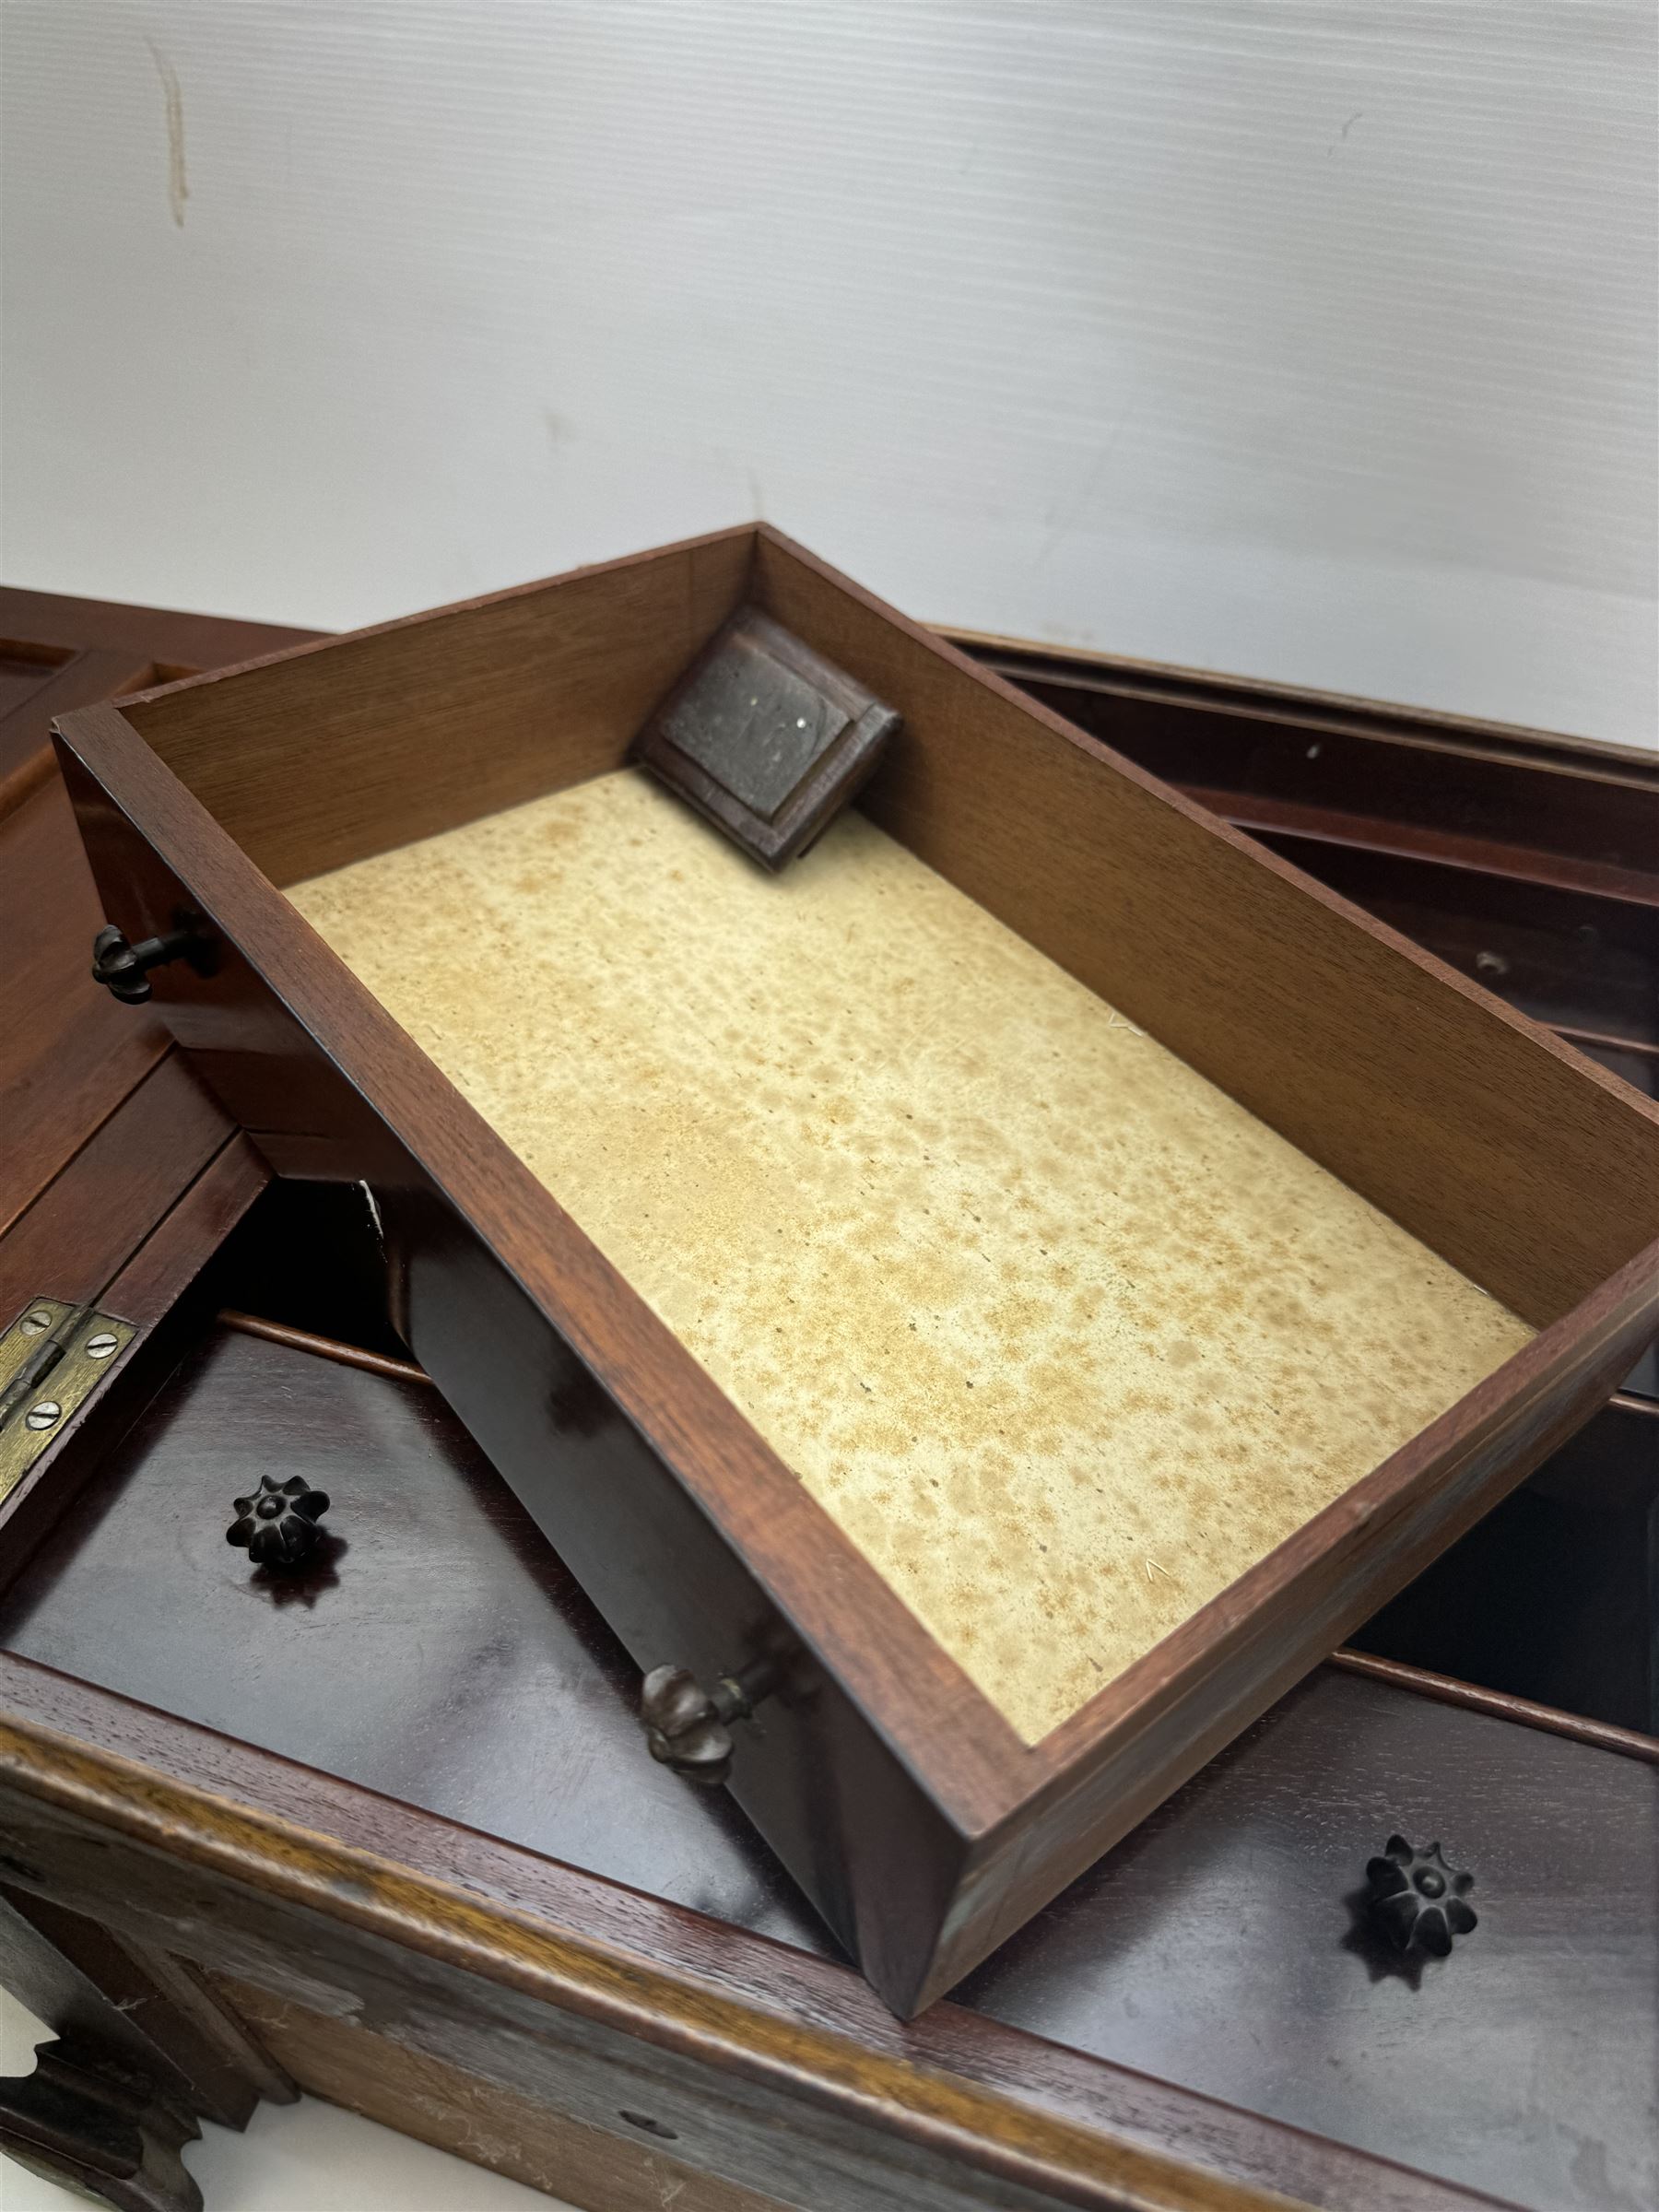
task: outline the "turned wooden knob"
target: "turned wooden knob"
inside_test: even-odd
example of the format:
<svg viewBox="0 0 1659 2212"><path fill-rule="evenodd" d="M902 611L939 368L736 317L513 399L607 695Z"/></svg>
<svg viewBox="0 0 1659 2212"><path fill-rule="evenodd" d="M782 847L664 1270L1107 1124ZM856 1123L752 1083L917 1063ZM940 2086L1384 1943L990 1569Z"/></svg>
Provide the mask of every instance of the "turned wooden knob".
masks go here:
<svg viewBox="0 0 1659 2212"><path fill-rule="evenodd" d="M691 1781L710 1787L723 1783L729 1778L734 1747L728 1723L747 1717L771 1687L771 1666L761 1661L735 1676L721 1677L708 1691L687 1668L661 1665L645 1674L641 1688L640 1711L652 1757Z"/></svg>
<svg viewBox="0 0 1659 2212"><path fill-rule="evenodd" d="M212 973L215 963L214 942L193 916L180 915L177 925L170 934L131 942L117 925L106 925L96 933L91 976L122 1003L136 1005L147 1002L152 994L147 971L182 958L202 976Z"/></svg>

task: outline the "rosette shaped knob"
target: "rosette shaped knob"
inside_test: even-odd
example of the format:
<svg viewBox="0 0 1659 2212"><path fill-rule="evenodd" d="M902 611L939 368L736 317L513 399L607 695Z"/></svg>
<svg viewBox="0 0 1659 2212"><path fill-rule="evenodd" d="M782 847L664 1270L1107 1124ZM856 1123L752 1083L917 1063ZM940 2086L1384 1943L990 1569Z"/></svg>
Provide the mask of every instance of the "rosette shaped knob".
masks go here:
<svg viewBox="0 0 1659 2212"><path fill-rule="evenodd" d="M1477 1925L1477 1916L1465 1899L1475 1881L1471 1873L1452 1869L1445 1861L1438 1840L1420 1852L1397 1832L1388 1840L1384 1855L1371 1858L1366 1870L1371 1887L1370 1917L1400 1952L1419 1948L1438 1958L1450 1955L1455 1936L1467 1935Z"/></svg>
<svg viewBox="0 0 1659 2212"><path fill-rule="evenodd" d="M319 1534L317 1524L331 1502L325 1493L313 1489L300 1477L280 1484L269 1476L263 1477L257 1494L234 1500L235 1520L227 1531L227 1542L247 1550L253 1563L282 1571L303 1565L315 1553Z"/></svg>

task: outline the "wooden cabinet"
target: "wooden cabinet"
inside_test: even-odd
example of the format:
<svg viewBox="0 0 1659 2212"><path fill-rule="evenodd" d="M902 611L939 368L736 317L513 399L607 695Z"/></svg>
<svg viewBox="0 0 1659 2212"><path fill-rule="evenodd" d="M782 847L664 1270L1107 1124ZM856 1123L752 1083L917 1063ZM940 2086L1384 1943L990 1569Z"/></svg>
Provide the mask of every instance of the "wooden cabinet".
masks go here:
<svg viewBox="0 0 1659 2212"><path fill-rule="evenodd" d="M1364 1656L1314 1671L923 2018L901 2028L866 1990L782 1865L717 1793L694 1792L646 1758L632 1707L639 1668L395 1335L375 1221L353 1183L278 1179L167 1047L89 1143L67 1136L0 1249L0 1322L62 1271L65 1296L147 1300L127 1385L91 1400L0 1549L0 1975L50 2020L70 2052L64 2080L105 2152L79 2178L119 2204L112 2143L160 2190L168 2144L300 2085L605 2212L645 2206L1251 2206L1269 2198L1360 2212L1508 2200L1552 2212L1653 2195L1653 1758L1633 1696L1654 1620L1630 1594L1590 1618L1564 1605L1517 1660L1467 1609L1504 1521L1543 1606L1542 1525L1564 1595L1604 1552L1601 1518L1652 1530L1652 1400L1628 1395L1440 1562L1437 1606L1367 1634L1379 1652L1481 1669L1488 1691ZM1577 928L1618 902L1631 959L1653 957L1636 899L1574 881L1563 806L1531 846L1441 860L1417 912L1429 943L1472 964L1494 881L1564 922L1555 971L1580 992L1558 1015L1641 1065ZM1449 1959L1399 1971L1367 1939L1358 1907L1366 1861L1396 1825L1474 1868L1481 1926ZM1281 746L1336 721L1379 749L1427 739L1370 710L1166 678L1131 733L1145 759L1250 715ZM335 1497L315 1575L275 1585L223 1542L232 1497L261 1473L302 1474ZM1334 874L1412 836L1403 816L1379 839L1327 790L1319 847ZM1577 782L1651 810L1658 778L1568 747ZM1091 712L1154 687L1149 672L1073 665L1067 675ZM1503 749L1488 733L1436 730L1433 744L1477 786ZM40 2103L0 2091L0 2143L40 2155ZM1512 1690L1623 1718L1623 1730L1505 1697ZM1265 811L1283 795L1247 789L1244 759L1232 804Z"/></svg>
<svg viewBox="0 0 1659 2212"><path fill-rule="evenodd" d="M909 2015L948 1988L1479 1516L1606 1398L1659 1322L1659 1112L1542 1030L759 526L642 556L65 717L65 764L109 918L130 938L201 947L154 971L157 1004L199 1074L276 1171L368 1182L385 1230L402 1334L645 1672L672 1665L747 1717L729 1730L731 1789L885 1998ZM770 879L622 765L643 723L717 629L748 605L903 717L860 805L784 878Z"/></svg>

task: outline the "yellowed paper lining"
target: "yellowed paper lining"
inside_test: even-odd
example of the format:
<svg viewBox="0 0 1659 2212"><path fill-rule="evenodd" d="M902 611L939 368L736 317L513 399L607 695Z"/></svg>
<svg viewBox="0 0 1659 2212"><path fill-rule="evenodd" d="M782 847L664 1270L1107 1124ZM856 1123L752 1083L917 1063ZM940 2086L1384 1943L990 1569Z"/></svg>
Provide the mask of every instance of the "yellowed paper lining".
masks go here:
<svg viewBox="0 0 1659 2212"><path fill-rule="evenodd" d="M782 877L768 877L641 774L627 770L313 881L289 893L301 912L604 1250L1018 1731L1034 1742L1527 1341L1530 1328L854 813Z"/></svg>

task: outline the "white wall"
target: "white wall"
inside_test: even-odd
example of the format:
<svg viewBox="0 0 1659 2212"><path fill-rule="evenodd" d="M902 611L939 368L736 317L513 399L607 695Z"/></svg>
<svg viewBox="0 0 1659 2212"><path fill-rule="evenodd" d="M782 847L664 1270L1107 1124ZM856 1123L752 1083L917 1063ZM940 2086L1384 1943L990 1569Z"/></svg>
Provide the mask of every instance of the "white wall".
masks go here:
<svg viewBox="0 0 1659 2212"><path fill-rule="evenodd" d="M6 581L327 625L364 621L762 512L922 618L1381 695L1630 742L1655 742L1654 11L1651 0L3 0L5 325L0 422Z"/></svg>

